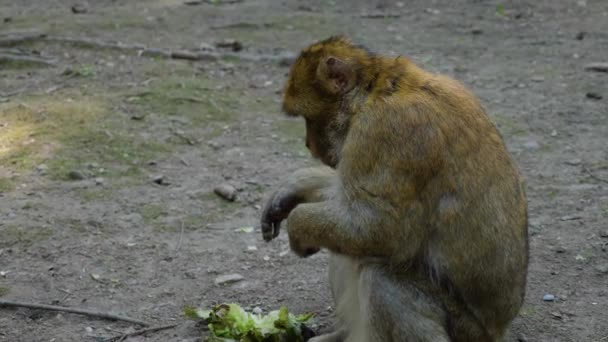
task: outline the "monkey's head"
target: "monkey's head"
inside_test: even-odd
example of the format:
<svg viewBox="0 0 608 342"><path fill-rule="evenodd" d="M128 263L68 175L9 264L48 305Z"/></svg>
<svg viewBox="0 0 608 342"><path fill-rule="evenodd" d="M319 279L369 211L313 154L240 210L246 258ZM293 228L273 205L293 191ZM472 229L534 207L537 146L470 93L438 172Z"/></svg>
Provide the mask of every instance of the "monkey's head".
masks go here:
<svg viewBox="0 0 608 342"><path fill-rule="evenodd" d="M287 115L304 117L306 124L306 145L313 157L318 159L328 166L335 167L338 163L341 148L348 129L349 119L347 99L360 82L361 71L365 65L369 64L370 54L363 48L354 45L344 37L336 36L314 44L303 50L291 68L287 84L284 91L283 110Z"/></svg>

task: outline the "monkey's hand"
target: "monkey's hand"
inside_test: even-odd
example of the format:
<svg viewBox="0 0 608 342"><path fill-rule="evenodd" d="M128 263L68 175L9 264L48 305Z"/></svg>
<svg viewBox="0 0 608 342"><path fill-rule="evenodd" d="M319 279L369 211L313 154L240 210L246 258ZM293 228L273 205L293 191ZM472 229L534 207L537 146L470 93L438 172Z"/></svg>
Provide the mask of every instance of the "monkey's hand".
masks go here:
<svg viewBox="0 0 608 342"><path fill-rule="evenodd" d="M300 202L297 197L296 193L281 189L273 194L266 204L262 212L261 227L264 240L269 241L277 237L279 234L281 222L287 218L289 214L296 206Z"/></svg>
<svg viewBox="0 0 608 342"><path fill-rule="evenodd" d="M281 222L287 218L291 212L298 204L303 203L317 202L322 200L324 189L331 185L335 173L331 168L323 167L306 168L295 171L279 189L271 197L266 204L262 212L261 223L261 227L264 240L269 241L277 237L279 233Z"/></svg>

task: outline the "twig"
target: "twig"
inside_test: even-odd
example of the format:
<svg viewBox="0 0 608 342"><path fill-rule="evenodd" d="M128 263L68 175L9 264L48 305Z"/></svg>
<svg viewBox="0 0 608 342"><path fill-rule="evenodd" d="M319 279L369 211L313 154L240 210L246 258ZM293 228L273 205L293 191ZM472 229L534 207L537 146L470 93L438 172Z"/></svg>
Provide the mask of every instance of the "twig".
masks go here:
<svg viewBox="0 0 608 342"><path fill-rule="evenodd" d="M269 28L275 26L275 23L267 22L263 23L241 22L233 22L235 23L230 23L218 25L216 25L209 27L213 30L228 29L256 29Z"/></svg>
<svg viewBox="0 0 608 342"><path fill-rule="evenodd" d="M178 102L183 101L197 103L204 103L205 101L201 99L194 97L184 96L180 96L178 97L169 97L169 100Z"/></svg>
<svg viewBox="0 0 608 342"><path fill-rule="evenodd" d="M401 14L395 13L371 12L373 13L364 13L360 15L361 18L376 19L393 18L397 18L401 17Z"/></svg>
<svg viewBox="0 0 608 342"><path fill-rule="evenodd" d="M136 336L159 331L173 328L177 326L179 324L171 324L167 325L155 327L152 327L143 329L130 333L126 333L119 336L112 337L104 340L104 342L118 342L123 341L127 338L129 337Z"/></svg>
<svg viewBox="0 0 608 342"><path fill-rule="evenodd" d="M602 178L594 174L591 169L585 166L582 167L584 173L585 173L591 178L601 182L608 183L608 180Z"/></svg>
<svg viewBox="0 0 608 342"><path fill-rule="evenodd" d="M183 238L184 230L184 224L183 220L179 220L181 221L180 235L179 236L178 242L175 249L175 250L176 255L179 251L181 247Z"/></svg>
<svg viewBox="0 0 608 342"><path fill-rule="evenodd" d="M139 320L127 317L116 315L110 313L91 310L58 306L33 303L19 302L14 301L0 300L0 307L25 307L25 308L65 312L79 314L112 320L116 320L128 322L144 326L149 326L150 324L144 321Z"/></svg>

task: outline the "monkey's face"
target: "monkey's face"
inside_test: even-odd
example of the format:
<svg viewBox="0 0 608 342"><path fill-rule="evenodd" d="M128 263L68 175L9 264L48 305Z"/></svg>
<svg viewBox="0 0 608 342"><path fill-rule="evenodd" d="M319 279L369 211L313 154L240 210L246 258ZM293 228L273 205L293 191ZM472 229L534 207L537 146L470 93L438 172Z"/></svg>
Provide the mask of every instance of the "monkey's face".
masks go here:
<svg viewBox="0 0 608 342"><path fill-rule="evenodd" d="M297 59L290 72L288 81L284 91L283 110L287 115L304 117L306 124L306 134L305 143L314 158L318 159L330 167L335 167L338 163L343 140L347 130L347 125L340 119L341 107L345 95L355 87L356 75L351 65L339 58L319 50L305 50Z"/></svg>

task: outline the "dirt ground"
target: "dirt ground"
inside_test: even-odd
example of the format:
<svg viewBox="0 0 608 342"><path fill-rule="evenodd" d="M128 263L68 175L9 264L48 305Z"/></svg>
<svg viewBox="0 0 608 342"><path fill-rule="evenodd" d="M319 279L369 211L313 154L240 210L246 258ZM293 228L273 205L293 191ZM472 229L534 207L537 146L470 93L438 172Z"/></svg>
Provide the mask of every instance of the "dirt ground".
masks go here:
<svg viewBox="0 0 608 342"><path fill-rule="evenodd" d="M263 242L257 225L264 196L295 168L313 164L303 144L303 121L282 116L279 102L289 57L310 43L340 32L378 52L407 55L425 68L453 76L466 84L480 97L505 138L526 179L529 202L531 258L525 304L506 341L608 341L608 73L585 70L587 63L608 62L608 3L604 0L549 0L527 1L464 0L358 1L214 1L187 6L184 0L90 1L72 11L75 2L63 0L0 0L0 38L8 33L39 31L49 36L0 48L0 299L94 309L148 321L156 325L176 323L176 328L130 338L125 341L198 341L202 330L181 314L186 305L206 307L218 302L235 302L267 311L285 305L295 312L316 312L314 330L327 331L333 322L332 305L326 283L326 252L301 260L289 252L285 234L273 243ZM135 324L43 310L0 308L0 341L100 341L139 328ZM140 54L134 49L110 48L66 42L65 37L113 41L162 49L210 51L222 55L220 59L192 61ZM227 182L239 191L236 202L227 202L213 193L214 186ZM52 66L1 58L3 51L52 60ZM243 52L213 46L229 38L242 43ZM243 280L218 286L218 276L240 274ZM554 301L543 301L544 295L554 295ZM271 56L256 62L256 56Z"/></svg>

